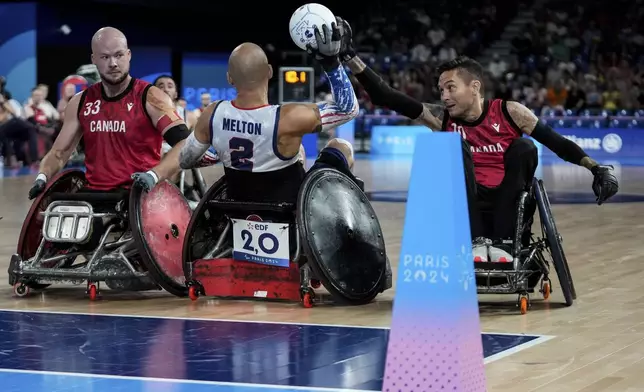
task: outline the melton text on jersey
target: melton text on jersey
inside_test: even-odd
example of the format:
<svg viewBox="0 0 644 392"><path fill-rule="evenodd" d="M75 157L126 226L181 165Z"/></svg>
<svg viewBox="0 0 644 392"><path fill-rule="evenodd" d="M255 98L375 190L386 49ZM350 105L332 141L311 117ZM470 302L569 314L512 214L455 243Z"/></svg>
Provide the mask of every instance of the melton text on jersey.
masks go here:
<svg viewBox="0 0 644 392"><path fill-rule="evenodd" d="M262 131L262 124L260 123L249 122L235 119L223 118L223 123L222 130L228 131L260 136Z"/></svg>

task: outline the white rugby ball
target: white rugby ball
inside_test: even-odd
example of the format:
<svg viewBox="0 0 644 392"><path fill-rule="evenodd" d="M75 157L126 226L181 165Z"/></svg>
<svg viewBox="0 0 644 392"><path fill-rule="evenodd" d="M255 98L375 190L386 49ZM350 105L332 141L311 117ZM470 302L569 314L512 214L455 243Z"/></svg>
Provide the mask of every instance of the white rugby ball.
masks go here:
<svg viewBox="0 0 644 392"><path fill-rule="evenodd" d="M316 25L322 34L322 25L326 24L330 32L332 27L331 24L335 22L335 16L326 6L315 3L309 3L298 8L291 17L289 25L290 34L293 41L300 49L305 50L308 43L314 48L317 48L317 43L314 34L314 28Z"/></svg>

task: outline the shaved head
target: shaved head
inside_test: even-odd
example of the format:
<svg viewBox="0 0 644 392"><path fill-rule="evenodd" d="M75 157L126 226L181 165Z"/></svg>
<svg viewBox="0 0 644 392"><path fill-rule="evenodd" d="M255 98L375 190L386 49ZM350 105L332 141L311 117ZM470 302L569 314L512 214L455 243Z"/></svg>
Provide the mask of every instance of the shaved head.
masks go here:
<svg viewBox="0 0 644 392"><path fill-rule="evenodd" d="M229 58L228 67L228 81L238 89L251 89L261 87L265 88L269 80L272 76L272 69L268 62L267 56L261 47L253 43L246 42L240 45L234 49Z"/></svg>
<svg viewBox="0 0 644 392"><path fill-rule="evenodd" d="M97 53L104 48L106 44L111 43L115 41L121 41L127 49L127 40L124 34L119 30L115 28L111 27L103 27L96 32L92 38L91 45L93 53Z"/></svg>
<svg viewBox="0 0 644 392"><path fill-rule="evenodd" d="M96 65L103 82L112 85L117 85L126 80L129 74L131 55L125 35L118 29L111 27L103 27L96 32L92 38L91 44L92 52L92 63Z"/></svg>

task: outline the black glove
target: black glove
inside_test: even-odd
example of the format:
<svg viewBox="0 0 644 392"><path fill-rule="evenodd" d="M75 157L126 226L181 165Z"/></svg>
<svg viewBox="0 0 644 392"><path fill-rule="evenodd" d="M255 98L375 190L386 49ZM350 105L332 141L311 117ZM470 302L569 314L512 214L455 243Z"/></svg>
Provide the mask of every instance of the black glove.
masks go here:
<svg viewBox="0 0 644 392"><path fill-rule="evenodd" d="M340 32L341 36L341 45L339 55L340 59L345 62L356 56L356 53L352 38L352 31L351 27L347 21L341 18L336 16L336 22L339 27Z"/></svg>
<svg viewBox="0 0 644 392"><path fill-rule="evenodd" d="M46 183L44 180L40 179L36 179L33 184L33 185L29 191L28 196L29 200L33 200L35 198L44 191L45 187L46 187Z"/></svg>
<svg viewBox="0 0 644 392"><path fill-rule="evenodd" d="M308 53L312 56L326 69L331 69L337 67L340 63L338 57L340 51L342 35L336 23L332 23L332 30L330 31L326 24L322 24L322 34L316 25L314 28L314 34L317 45L317 48L313 48L313 45L307 44L306 48Z"/></svg>
<svg viewBox="0 0 644 392"><path fill-rule="evenodd" d="M619 187L617 179L613 173L613 166L608 166L596 165L591 170L594 176L592 187L593 191L597 198L596 199L598 205L600 205L618 192Z"/></svg>

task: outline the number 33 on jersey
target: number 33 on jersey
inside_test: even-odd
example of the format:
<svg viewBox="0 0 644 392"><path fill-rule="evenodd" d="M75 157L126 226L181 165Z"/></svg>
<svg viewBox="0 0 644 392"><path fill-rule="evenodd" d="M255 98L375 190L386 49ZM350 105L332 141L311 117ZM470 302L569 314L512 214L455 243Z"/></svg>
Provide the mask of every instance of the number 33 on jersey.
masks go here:
<svg viewBox="0 0 644 392"><path fill-rule="evenodd" d="M261 222L236 219L232 219L233 227L233 258L236 260L289 268L290 257L289 230L289 225L283 223Z"/></svg>

